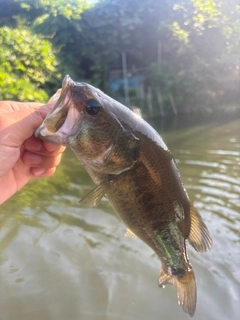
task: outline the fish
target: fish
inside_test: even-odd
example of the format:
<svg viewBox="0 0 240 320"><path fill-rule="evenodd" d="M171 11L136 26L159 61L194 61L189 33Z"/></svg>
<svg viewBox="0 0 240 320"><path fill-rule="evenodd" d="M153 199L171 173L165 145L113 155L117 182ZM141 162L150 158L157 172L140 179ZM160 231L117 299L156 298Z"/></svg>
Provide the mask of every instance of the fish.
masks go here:
<svg viewBox="0 0 240 320"><path fill-rule="evenodd" d="M155 129L142 118L139 113L123 105L90 84L74 81L67 74L64 79L53 108L46 117L35 133L37 137L50 142L70 147L97 186L80 200L81 205L96 206L103 197L107 198L110 204L127 227L126 237L137 237L147 244L158 256L162 265L158 281L159 287L164 287L167 283L177 287L178 302L184 312L191 316L195 313L197 297L196 281L194 271L189 259L187 249L187 241L198 252L204 252L211 249L212 241L210 234L197 209L191 204L186 190L182 182L178 168L171 152Z"/></svg>

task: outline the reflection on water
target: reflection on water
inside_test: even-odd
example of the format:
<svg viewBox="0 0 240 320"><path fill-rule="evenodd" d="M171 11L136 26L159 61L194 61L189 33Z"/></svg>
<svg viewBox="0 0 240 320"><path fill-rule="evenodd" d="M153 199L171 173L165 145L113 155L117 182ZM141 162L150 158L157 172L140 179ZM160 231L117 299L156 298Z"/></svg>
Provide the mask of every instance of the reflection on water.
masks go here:
<svg viewBox="0 0 240 320"><path fill-rule="evenodd" d="M150 249L138 239L124 238L125 227L114 213L107 201L103 199L97 208L80 208L77 201L92 188L93 184L87 174L70 151L67 151L60 167L54 177L34 181L3 205L0 209L0 320L64 320L68 319L75 320L122 320L189 319L177 305L175 288L168 286L163 290L157 287L157 280L160 267L160 262ZM209 253L199 254L190 247L190 257L196 273L198 289L198 304L194 319L219 320L238 319L240 308L240 267L240 248L239 244L240 222L240 120L193 121L189 118L162 122L155 120L153 124L159 130L175 157L180 169L184 183L191 199L199 210L208 226L213 238L213 248Z"/></svg>

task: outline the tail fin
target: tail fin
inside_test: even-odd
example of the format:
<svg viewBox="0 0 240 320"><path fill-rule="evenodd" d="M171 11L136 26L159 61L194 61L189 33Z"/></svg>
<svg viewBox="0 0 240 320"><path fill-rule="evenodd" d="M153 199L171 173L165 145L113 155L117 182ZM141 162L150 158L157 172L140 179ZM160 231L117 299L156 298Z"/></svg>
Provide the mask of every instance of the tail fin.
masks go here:
<svg viewBox="0 0 240 320"><path fill-rule="evenodd" d="M182 276L178 276L170 275L166 274L162 269L161 271L159 281L159 285L160 287L164 287L164 285L168 283L173 285L177 288L178 300L178 304L182 307L184 312L188 314L189 316L193 317L194 313L195 313L197 296L196 291L196 283L195 278L194 271L192 270L188 273Z"/></svg>

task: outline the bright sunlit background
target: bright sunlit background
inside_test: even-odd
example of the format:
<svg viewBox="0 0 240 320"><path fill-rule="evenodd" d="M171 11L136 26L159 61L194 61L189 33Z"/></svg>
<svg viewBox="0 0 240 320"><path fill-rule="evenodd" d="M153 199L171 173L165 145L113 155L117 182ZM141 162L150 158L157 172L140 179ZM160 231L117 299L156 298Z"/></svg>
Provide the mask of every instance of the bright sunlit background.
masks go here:
<svg viewBox="0 0 240 320"><path fill-rule="evenodd" d="M199 254L189 246L189 254L197 279L198 301L194 320L238 320L240 312L240 251L239 247L240 231L240 90L239 55L240 45L240 0L0 0L0 100L5 99L46 102L60 86L63 78L67 73L75 80L91 83L126 105L140 107L143 115L162 136L175 158L180 170L183 182L191 200L198 209L207 225L213 239L213 247L210 252ZM160 261L150 248L138 239L124 238L126 228L104 198L96 208L83 208L78 203L79 199L93 188L93 182L72 152L67 149L53 177L34 180L3 204L0 208L0 320L190 320L177 304L176 289L169 285L164 289L159 289L157 284L160 267Z"/></svg>
<svg viewBox="0 0 240 320"><path fill-rule="evenodd" d="M74 80L89 82L115 97L128 105L141 107L143 114L148 116L213 111L225 109L234 109L239 103L240 72L239 68L240 28L239 16L240 12L238 0L105 0L98 1L81 0L0 0L0 99L31 100L45 102L61 85L62 78L68 73Z"/></svg>

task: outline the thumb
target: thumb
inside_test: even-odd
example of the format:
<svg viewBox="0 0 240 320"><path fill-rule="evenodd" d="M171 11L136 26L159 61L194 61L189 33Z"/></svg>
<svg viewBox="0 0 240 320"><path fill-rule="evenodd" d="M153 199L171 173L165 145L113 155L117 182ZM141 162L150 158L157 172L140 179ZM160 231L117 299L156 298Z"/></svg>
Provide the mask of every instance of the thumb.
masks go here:
<svg viewBox="0 0 240 320"><path fill-rule="evenodd" d="M38 106L34 105L30 107L31 115L31 119L29 118L28 120L26 117L26 121L29 122L30 128L29 128L32 132L33 133L41 124L43 122L47 115L54 106L56 103L56 101L52 102L50 102L44 105Z"/></svg>
<svg viewBox="0 0 240 320"><path fill-rule="evenodd" d="M7 113L2 114L1 121L1 131L0 136L9 146L18 147L27 139L32 136L34 132L43 121L48 113L54 105L55 103L52 102L45 105L43 105L36 103L18 103L14 102L11 106L12 111Z"/></svg>

